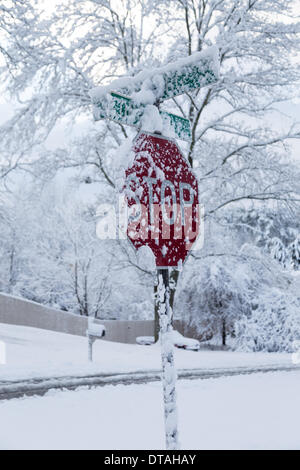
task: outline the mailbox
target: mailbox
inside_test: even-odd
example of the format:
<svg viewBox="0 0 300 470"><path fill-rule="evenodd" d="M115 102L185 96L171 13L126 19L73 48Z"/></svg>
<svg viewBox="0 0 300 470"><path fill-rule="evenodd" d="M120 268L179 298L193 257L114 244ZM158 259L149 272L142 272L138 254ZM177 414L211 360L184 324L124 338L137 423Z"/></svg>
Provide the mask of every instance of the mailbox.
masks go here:
<svg viewBox="0 0 300 470"><path fill-rule="evenodd" d="M88 358L91 363L93 359L93 343L98 339L100 339L104 337L106 333L106 329L104 325L96 323L93 318L89 318L88 321L88 328L86 334L87 334L88 342Z"/></svg>

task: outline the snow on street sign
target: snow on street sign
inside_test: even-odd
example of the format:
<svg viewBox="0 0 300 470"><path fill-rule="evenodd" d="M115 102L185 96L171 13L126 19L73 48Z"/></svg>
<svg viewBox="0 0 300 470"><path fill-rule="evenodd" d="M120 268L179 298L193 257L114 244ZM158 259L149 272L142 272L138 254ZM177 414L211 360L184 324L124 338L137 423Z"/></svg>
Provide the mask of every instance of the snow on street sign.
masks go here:
<svg viewBox="0 0 300 470"><path fill-rule="evenodd" d="M163 73L164 85L164 91L161 97L162 100L171 98L194 90L208 85L217 81L217 74L212 66L210 58L202 58L198 63L194 61L189 64L183 63L183 66L178 68L175 70L172 69Z"/></svg>
<svg viewBox="0 0 300 470"><path fill-rule="evenodd" d="M137 105L133 99L115 92L111 92L95 104L93 109L95 122L101 119L107 119L128 125L137 127L141 126L141 122L145 109L145 105L141 104ZM178 139L189 141L191 140L191 128L189 120L185 118L164 111L160 111L160 114L164 123L170 128Z"/></svg>
<svg viewBox="0 0 300 470"><path fill-rule="evenodd" d="M125 77L114 80L110 85L98 87L91 90L91 96L94 104L99 103L104 96L114 91L131 96L146 89L152 89L156 99L162 101L211 84L218 80L219 72L219 53L217 47L213 46L208 48L204 51L198 52L161 67L142 71L133 77Z"/></svg>
<svg viewBox="0 0 300 470"><path fill-rule="evenodd" d="M185 260L190 250L198 237L200 220L198 183L188 163L174 141L158 135L142 131L135 140L133 146L135 157L133 163L126 171L126 181L124 189L129 210L129 219L127 229L127 236L137 250L144 245L149 246L155 256L157 268L180 267Z"/></svg>
<svg viewBox="0 0 300 470"><path fill-rule="evenodd" d="M217 81L219 73L219 68L218 49L213 46L204 51L198 52L156 69L142 71L134 77L129 77L116 80L109 87L114 86L114 89L126 94L131 94L136 91L142 90L150 84L158 100L164 100L172 98L182 94L208 85Z"/></svg>
<svg viewBox="0 0 300 470"><path fill-rule="evenodd" d="M217 81L219 73L218 48L212 47L203 52L197 52L187 57L157 69L145 70L132 77L124 77L113 81L110 85L94 88L91 92L95 120L106 119L141 128L141 123L144 113L147 104L157 104L163 101L208 85ZM177 138L187 141L191 140L190 120L164 111L159 111L163 120Z"/></svg>

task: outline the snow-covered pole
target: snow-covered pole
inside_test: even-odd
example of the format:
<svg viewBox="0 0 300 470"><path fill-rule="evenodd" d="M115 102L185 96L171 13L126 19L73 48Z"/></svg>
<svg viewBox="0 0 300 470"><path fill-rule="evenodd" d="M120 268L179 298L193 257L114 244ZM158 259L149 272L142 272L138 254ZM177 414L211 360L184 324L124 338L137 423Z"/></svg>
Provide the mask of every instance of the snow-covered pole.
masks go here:
<svg viewBox="0 0 300 470"><path fill-rule="evenodd" d="M169 268L159 269L157 271L158 278L157 301L160 323L160 335L161 347L162 369L162 378L164 401L165 427L166 443L166 450L179 450L177 416L176 393L176 384L177 374L174 362L174 347L172 335L173 328L172 325L172 310L169 301L170 296L169 277Z"/></svg>
<svg viewBox="0 0 300 470"><path fill-rule="evenodd" d="M92 336L88 335L88 361L91 362L93 361L93 346L94 340Z"/></svg>

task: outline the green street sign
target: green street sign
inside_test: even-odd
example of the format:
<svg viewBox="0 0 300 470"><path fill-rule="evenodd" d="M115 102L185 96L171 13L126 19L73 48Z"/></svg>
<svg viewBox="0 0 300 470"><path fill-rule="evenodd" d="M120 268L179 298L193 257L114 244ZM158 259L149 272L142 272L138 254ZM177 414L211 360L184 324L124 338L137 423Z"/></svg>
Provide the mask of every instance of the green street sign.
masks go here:
<svg viewBox="0 0 300 470"><path fill-rule="evenodd" d="M127 125L137 127L141 126L141 122L146 105L136 104L133 99L114 92L112 92L107 95L102 97L101 101L96 101L93 108L94 118L97 121L103 119L107 119ZM191 140L191 129L189 120L179 116L164 111L160 111L160 114L164 122L174 133L176 137L182 140L189 141Z"/></svg>
<svg viewBox="0 0 300 470"><path fill-rule="evenodd" d="M182 70L166 72L162 74L165 84L164 91L161 97L162 100L168 99L196 89L201 88L217 81L217 77L214 71L209 66L208 61L205 67L203 63L199 64L196 63L185 67Z"/></svg>
<svg viewBox="0 0 300 470"><path fill-rule="evenodd" d="M133 77L124 77L113 81L110 85L98 88L102 94L113 92L117 92L127 96L139 95L139 99L143 102L143 91L152 91L155 101L163 101L208 85L217 81L219 76L219 66L218 51L216 47L212 47L203 52L197 52L187 57L178 60L170 64L155 69L142 71Z"/></svg>
<svg viewBox="0 0 300 470"><path fill-rule="evenodd" d="M216 82L219 76L219 66L218 51L217 47L212 47L203 52L198 52L168 65L155 69L142 71L133 77L124 77L116 80L109 85L92 89L91 94L94 107L94 120L108 119L128 125L140 127L146 104L156 105L162 101L192 91ZM191 141L191 128L188 120L170 113L159 111L165 125L170 128L177 138L187 141Z"/></svg>

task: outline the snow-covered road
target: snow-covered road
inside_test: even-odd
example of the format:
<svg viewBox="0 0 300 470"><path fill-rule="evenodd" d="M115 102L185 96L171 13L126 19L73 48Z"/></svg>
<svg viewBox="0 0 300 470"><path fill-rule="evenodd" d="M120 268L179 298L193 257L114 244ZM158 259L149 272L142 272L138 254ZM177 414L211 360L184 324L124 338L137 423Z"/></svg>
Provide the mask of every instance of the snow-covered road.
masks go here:
<svg viewBox="0 0 300 470"><path fill-rule="evenodd" d="M0 324L0 340L6 344L6 365L0 365L0 385L12 381L68 376L85 377L91 375L116 374L128 372L148 371L157 371L161 369L160 345L146 346L116 343L98 340L94 346L94 364L89 364L87 360L87 342L85 338L33 328L4 324ZM240 353L234 352L200 350L199 352L187 351L176 349L175 354L176 367L181 370L188 369L198 369L205 370L244 367L252 368L264 366L293 367L291 354Z"/></svg>
<svg viewBox="0 0 300 470"><path fill-rule="evenodd" d="M54 389L59 390L75 390L80 387L88 387L114 385L119 385L144 384L161 380L161 370L155 371L128 372L115 374L94 374L86 376L80 376L72 375L64 377L38 378L24 380L0 381L0 400L5 400L37 395L42 397L49 391ZM248 375L262 372L287 371L300 371L300 366L271 365L267 366L241 367L202 369L177 369L178 379L190 379L188 380L217 378L240 375Z"/></svg>
<svg viewBox="0 0 300 470"><path fill-rule="evenodd" d="M164 447L162 396L161 386L158 382L144 385L114 386L69 392L49 392L44 398L36 397L0 402L1 425L0 430L0 449L160 449ZM179 381L178 387L179 429L182 449L300 449L299 423L300 419L300 373L295 371L221 378L217 380L210 379L203 381Z"/></svg>

